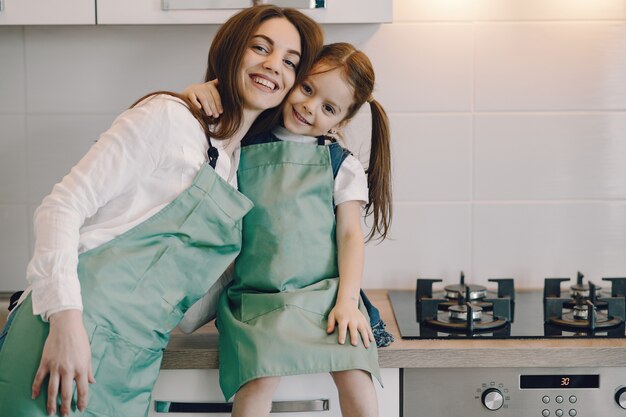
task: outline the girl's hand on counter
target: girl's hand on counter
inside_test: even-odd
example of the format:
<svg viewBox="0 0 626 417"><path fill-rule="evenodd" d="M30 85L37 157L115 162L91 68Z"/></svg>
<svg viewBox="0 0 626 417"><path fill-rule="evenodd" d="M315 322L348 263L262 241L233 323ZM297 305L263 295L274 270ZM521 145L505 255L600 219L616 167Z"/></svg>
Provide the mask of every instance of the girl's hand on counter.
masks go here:
<svg viewBox="0 0 626 417"><path fill-rule="evenodd" d="M82 311L73 309L57 312L50 316L50 331L45 343L40 364L34 379L32 387L32 399L40 395L41 386L45 378L49 375L47 403L47 410L49 414L56 414L57 400L59 394L61 397L61 416L67 416L71 411L71 403L73 391L73 382L76 381L78 409L83 412L88 402L88 383L95 383L91 365L91 356L89 340L82 319Z"/></svg>
<svg viewBox="0 0 626 417"><path fill-rule="evenodd" d="M223 111L221 100L218 90L217 91L218 80L216 79L205 83L199 84L193 84L187 87L181 94L194 103L198 109L203 109L207 116L218 118Z"/></svg>
<svg viewBox="0 0 626 417"><path fill-rule="evenodd" d="M338 344L345 344L348 330L350 334L350 343L354 346L358 346L358 339L360 335L365 347L369 348L370 342L374 342L374 336L368 321L358 308L357 304L352 302L344 302L338 301L329 314L328 320L327 333L333 333L336 327L338 331Z"/></svg>

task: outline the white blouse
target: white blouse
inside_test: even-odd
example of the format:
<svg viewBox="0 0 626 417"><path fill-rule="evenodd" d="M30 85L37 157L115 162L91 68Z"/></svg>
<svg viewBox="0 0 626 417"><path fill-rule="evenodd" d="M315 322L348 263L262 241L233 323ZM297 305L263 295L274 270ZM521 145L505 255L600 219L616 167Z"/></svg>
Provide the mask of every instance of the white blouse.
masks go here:
<svg viewBox="0 0 626 417"><path fill-rule="evenodd" d="M182 101L166 95L152 97L117 117L110 129L104 132L88 152L54 188L35 212L34 227L36 238L34 254L27 268L27 279L31 285L22 298L32 291L33 314L41 314L45 321L53 313L68 309L83 309L77 270L79 254L94 248L112 239L151 217L189 187L206 158L208 143L204 132ZM239 142L231 144L226 140L222 141L213 139L212 143L220 150L215 171L236 188L236 171L239 159Z"/></svg>

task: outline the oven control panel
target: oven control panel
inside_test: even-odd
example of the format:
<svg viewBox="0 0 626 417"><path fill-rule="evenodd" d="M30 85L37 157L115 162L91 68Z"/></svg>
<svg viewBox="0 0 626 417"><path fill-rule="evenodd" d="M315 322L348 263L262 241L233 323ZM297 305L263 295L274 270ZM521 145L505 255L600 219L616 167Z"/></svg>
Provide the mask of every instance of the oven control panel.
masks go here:
<svg viewBox="0 0 626 417"><path fill-rule="evenodd" d="M404 369L402 379L403 402L402 406L404 417L564 417L626 417L626 367L606 368L458 368Z"/></svg>

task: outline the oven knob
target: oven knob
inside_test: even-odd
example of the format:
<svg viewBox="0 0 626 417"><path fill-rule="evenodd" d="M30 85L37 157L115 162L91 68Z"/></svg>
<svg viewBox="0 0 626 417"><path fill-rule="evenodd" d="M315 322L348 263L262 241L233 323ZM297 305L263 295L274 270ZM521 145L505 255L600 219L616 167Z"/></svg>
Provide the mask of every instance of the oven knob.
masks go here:
<svg viewBox="0 0 626 417"><path fill-rule="evenodd" d="M626 387L622 388L621 388L616 392L615 396L615 400L618 405L623 409L626 409Z"/></svg>
<svg viewBox="0 0 626 417"><path fill-rule="evenodd" d="M489 388L483 392L482 397L482 402L485 407L490 410L493 411L497 410L501 408L504 402L504 398L501 392L497 389L493 388Z"/></svg>

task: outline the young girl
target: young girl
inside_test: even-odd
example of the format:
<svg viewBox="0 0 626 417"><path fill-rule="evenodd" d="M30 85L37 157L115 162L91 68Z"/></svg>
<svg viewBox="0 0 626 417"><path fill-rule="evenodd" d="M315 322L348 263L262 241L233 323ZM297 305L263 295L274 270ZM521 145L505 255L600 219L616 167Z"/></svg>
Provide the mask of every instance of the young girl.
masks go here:
<svg viewBox="0 0 626 417"><path fill-rule="evenodd" d="M325 46L305 81L294 88L283 107L283 125L269 134L244 139L238 175L240 191L254 202L255 206L244 218L242 251L235 263L233 285L222 294L218 310L220 369L220 383L226 399L235 394L233 416L266 416L270 411L272 395L281 375L330 372L338 388L343 416L375 416L379 413L371 374L379 378L377 354L366 311L359 299L364 252L360 216L363 204L367 215L373 214L373 225L368 237L386 238L391 219L390 165L389 132L387 118L381 106L373 98L374 75L369 58L349 44L339 43ZM365 102L369 102L372 112L372 146L367 179L359 162L335 143L327 144L327 134L337 134ZM194 97L212 95L205 87L204 93L195 90ZM219 109L219 103L209 103L208 108Z"/></svg>
<svg viewBox="0 0 626 417"><path fill-rule="evenodd" d="M0 410L2 415L38 417L56 413L60 396L60 415L108 416L126 417L147 415L151 392L170 333L190 305L203 295L238 254L241 244L241 218L250 208L252 203L235 189L239 141L254 122L273 115L263 112L279 105L293 85L308 71L322 43L322 32L315 22L298 11L270 6L257 6L236 14L219 29L210 49L207 77L224 79L225 114L218 122L189 109L188 102L166 95L152 95L122 114L43 202L35 214L36 247L27 272L32 285L10 317L11 324L0 349ZM77 389L77 403L71 402L74 383Z"/></svg>

